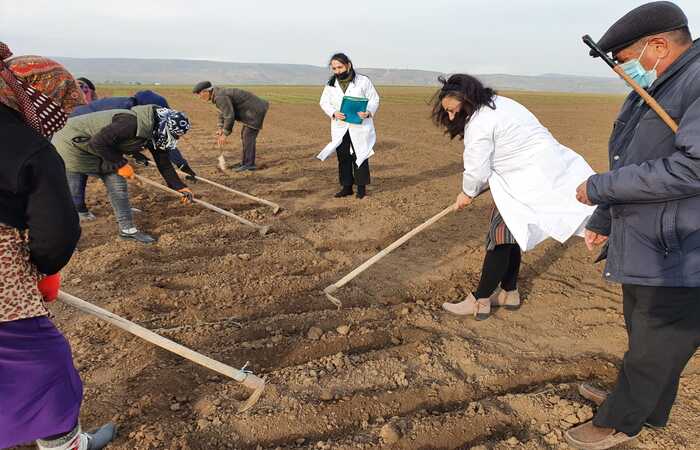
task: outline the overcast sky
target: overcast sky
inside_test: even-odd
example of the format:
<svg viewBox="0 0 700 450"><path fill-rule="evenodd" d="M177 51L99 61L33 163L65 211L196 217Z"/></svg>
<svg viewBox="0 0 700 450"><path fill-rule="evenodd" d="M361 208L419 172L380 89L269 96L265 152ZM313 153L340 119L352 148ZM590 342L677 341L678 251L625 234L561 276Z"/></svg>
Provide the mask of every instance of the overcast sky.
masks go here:
<svg viewBox="0 0 700 450"><path fill-rule="evenodd" d="M624 13L646 2L634 0L369 0L362 1L294 0L35 0L26 3L22 0L0 0L0 39L8 44L15 54L35 54L70 57L118 57L208 59L217 61L289 63L325 65L332 52L345 51L359 67L409 68L453 72L525 74L559 73L587 75L611 75L605 65L589 57L580 37L587 33L598 39L607 28ZM700 30L700 0L677 0L690 19L691 31Z"/></svg>

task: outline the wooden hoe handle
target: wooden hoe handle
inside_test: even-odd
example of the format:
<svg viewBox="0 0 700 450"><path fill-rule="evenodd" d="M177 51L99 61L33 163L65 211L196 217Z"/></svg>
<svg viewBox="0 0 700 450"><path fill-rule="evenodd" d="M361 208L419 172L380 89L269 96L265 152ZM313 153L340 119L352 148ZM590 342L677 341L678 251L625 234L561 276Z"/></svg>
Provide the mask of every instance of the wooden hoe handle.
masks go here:
<svg viewBox="0 0 700 450"><path fill-rule="evenodd" d="M243 411L251 407L260 396L265 386L265 381L247 371L236 369L170 340L113 313L65 292L60 291L58 298L61 302L94 316L157 346L239 382L245 386L255 391L238 411Z"/></svg>

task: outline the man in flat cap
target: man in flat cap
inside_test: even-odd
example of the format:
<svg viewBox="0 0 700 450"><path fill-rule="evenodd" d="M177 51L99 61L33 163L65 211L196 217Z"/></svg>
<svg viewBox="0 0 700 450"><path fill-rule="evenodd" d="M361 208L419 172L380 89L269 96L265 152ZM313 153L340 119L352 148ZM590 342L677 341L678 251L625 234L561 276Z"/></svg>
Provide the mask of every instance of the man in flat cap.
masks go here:
<svg viewBox="0 0 700 450"><path fill-rule="evenodd" d="M256 141L259 132L262 128L264 119L270 103L250 92L241 89L231 88L222 88L214 86L208 81L201 81L194 86L193 93L202 99L214 103L219 110L219 116L217 136L217 143L220 148L225 144L227 136L231 134L236 120L241 123L242 161L240 165L236 165L235 171L239 172L256 170L255 160L256 154ZM227 169L223 154L219 158L219 166L223 172Z"/></svg>
<svg viewBox="0 0 700 450"><path fill-rule="evenodd" d="M680 8L671 2L662 1L645 4L626 14L609 29L598 43L602 50L610 53L626 72L653 96L679 125L676 135L634 91L628 96L615 123L609 145L611 171L592 176L578 188L577 197L581 202L598 206L587 226L585 239L589 249L605 244L602 258L607 254L605 279L622 284L623 309L628 338L628 345L616 385L610 393L586 384L580 386L579 393L600 405L593 420L568 431L565 436L569 444L580 449L606 449L632 439L646 426L665 427L676 396L682 371L700 344L700 43L692 41L686 16Z"/></svg>

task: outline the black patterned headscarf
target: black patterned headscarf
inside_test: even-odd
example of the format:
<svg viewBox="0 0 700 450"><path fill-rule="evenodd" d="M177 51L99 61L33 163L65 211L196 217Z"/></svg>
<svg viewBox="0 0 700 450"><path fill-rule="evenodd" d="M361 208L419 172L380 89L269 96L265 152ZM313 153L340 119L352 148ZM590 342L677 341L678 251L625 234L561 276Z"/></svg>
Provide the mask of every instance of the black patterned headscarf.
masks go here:
<svg viewBox="0 0 700 450"><path fill-rule="evenodd" d="M166 108L156 108L156 115L158 123L154 126L153 133L153 142L156 149L167 151L172 150L177 148L177 140L185 134L191 127L190 122L186 115L181 112Z"/></svg>

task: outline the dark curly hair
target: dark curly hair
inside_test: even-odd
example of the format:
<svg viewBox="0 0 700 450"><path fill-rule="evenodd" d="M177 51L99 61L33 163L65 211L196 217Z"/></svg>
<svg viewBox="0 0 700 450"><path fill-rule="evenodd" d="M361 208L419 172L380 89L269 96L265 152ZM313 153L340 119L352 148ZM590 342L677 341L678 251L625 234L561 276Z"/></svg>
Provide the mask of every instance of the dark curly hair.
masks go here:
<svg viewBox="0 0 700 450"><path fill-rule="evenodd" d="M494 99L496 91L483 85L477 78L466 74L455 74L448 77L440 76L437 80L443 85L434 95L431 101L433 107L431 116L434 123L437 127L445 129L445 133L453 139L458 136L463 140L465 127L476 111L485 106L495 109ZM454 120L450 120L447 112L442 105L442 100L447 97L451 97L461 102L461 109L456 115Z"/></svg>

